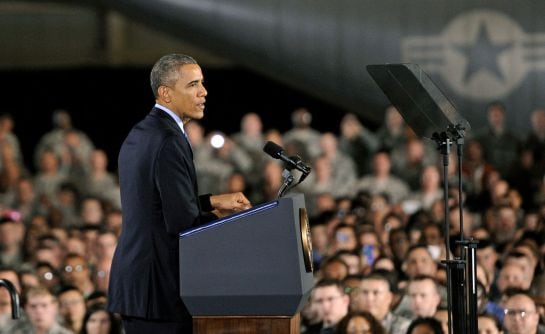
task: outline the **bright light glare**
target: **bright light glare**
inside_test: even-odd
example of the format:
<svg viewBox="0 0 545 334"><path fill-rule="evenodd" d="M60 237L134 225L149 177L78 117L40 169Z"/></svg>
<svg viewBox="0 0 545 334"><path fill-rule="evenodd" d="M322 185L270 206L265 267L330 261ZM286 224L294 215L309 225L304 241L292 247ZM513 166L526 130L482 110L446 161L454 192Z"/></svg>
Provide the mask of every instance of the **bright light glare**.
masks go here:
<svg viewBox="0 0 545 334"><path fill-rule="evenodd" d="M224 146L225 140L223 136L219 134L216 134L212 136L210 142L212 147L216 148L217 149L218 149Z"/></svg>

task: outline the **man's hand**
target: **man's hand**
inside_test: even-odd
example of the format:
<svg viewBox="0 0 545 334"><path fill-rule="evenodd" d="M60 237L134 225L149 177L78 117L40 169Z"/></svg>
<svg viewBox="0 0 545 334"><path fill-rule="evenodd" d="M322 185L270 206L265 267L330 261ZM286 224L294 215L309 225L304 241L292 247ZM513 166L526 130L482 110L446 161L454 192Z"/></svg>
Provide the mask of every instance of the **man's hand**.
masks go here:
<svg viewBox="0 0 545 334"><path fill-rule="evenodd" d="M221 217L240 211L250 208L251 204L241 191L236 193L225 194L217 195L211 195L210 200L211 204L214 209L213 213Z"/></svg>

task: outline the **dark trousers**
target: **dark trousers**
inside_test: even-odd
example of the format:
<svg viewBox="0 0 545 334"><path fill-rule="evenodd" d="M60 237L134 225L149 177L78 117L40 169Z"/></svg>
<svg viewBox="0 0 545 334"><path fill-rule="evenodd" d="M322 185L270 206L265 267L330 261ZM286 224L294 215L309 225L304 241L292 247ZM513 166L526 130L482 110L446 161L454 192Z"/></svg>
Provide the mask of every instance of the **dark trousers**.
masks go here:
<svg viewBox="0 0 545 334"><path fill-rule="evenodd" d="M171 322L158 320L154 320L135 317L122 316L123 325L126 334L192 334L192 323L178 322Z"/></svg>

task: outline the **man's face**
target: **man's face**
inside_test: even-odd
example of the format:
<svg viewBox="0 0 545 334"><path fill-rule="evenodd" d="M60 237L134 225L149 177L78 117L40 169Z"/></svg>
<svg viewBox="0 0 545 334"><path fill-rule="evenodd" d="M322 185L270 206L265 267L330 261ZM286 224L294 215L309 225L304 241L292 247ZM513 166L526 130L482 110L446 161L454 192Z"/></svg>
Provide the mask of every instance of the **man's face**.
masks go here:
<svg viewBox="0 0 545 334"><path fill-rule="evenodd" d="M360 291L353 294L354 302L353 304L356 306L356 311L365 311L369 312L380 321L382 321L389 311L389 308L393 298L392 294L389 290L388 283L380 279L366 279L361 282Z"/></svg>
<svg viewBox="0 0 545 334"><path fill-rule="evenodd" d="M84 283L86 280L90 280L89 270L85 262L82 258L77 257L73 257L66 260L63 268L64 270L64 277L66 281L72 284Z"/></svg>
<svg viewBox="0 0 545 334"><path fill-rule="evenodd" d="M313 293L313 302L316 306L319 317L323 320L325 326L335 325L348 313L349 299L347 294L342 294L338 287L334 286L317 287Z"/></svg>
<svg viewBox="0 0 545 334"><path fill-rule="evenodd" d="M539 320L539 316L536 310L535 305L529 297L524 295L514 295L506 301L504 305L505 311L504 325L510 334L536 334Z"/></svg>
<svg viewBox="0 0 545 334"><path fill-rule="evenodd" d="M114 254L117 243L117 238L114 234L110 233L100 235L97 239L97 249L98 257L102 259L103 258L109 259L113 258L113 254Z"/></svg>
<svg viewBox="0 0 545 334"><path fill-rule="evenodd" d="M25 307L25 310L31 323L32 323L33 327L41 329L48 329L54 324L57 313L57 304L53 297L49 295L37 295L29 298Z"/></svg>
<svg viewBox="0 0 545 334"><path fill-rule="evenodd" d="M85 315L86 310L85 306L85 302L82 294L78 291L70 290L63 293L58 297L59 301L59 313L69 322L73 322L82 321Z"/></svg>
<svg viewBox="0 0 545 334"><path fill-rule="evenodd" d="M497 281L497 285L500 291L502 292L509 288L514 288L527 289L530 287L525 285L526 280L524 277L523 268L513 263L512 264L504 265L499 274Z"/></svg>
<svg viewBox="0 0 545 334"><path fill-rule="evenodd" d="M408 294L410 302L410 307L416 317L433 317L440 302L440 296L435 286L435 283L428 279L410 282L408 289Z"/></svg>
<svg viewBox="0 0 545 334"><path fill-rule="evenodd" d="M501 108L497 107L491 107L488 111L488 119L491 126L495 128L503 126L504 120L504 112Z"/></svg>
<svg viewBox="0 0 545 334"><path fill-rule="evenodd" d="M375 173L376 174L380 176L384 176L389 174L391 165L390 164L390 160L389 156L385 153L378 153L375 157L373 162L373 166Z"/></svg>
<svg viewBox="0 0 545 334"><path fill-rule="evenodd" d="M407 275L411 278L419 275L423 275L435 277L437 270L437 266L430 254L426 249L422 248L417 248L412 250L407 259L407 267L406 271Z"/></svg>
<svg viewBox="0 0 545 334"><path fill-rule="evenodd" d="M187 64L180 67L179 70L180 75L174 86L170 87L166 87L167 91L169 107L171 110L183 119L200 119L204 117L205 99L207 92L203 84L203 75L200 66L195 64Z"/></svg>
<svg viewBox="0 0 545 334"><path fill-rule="evenodd" d="M496 252L492 246L481 249L477 249L477 259L478 261L484 268L486 270L489 277L494 274L495 268L495 264L498 258L498 256Z"/></svg>
<svg viewBox="0 0 545 334"><path fill-rule="evenodd" d="M517 265L521 268L522 276L524 280L522 288L525 289L529 289L533 279L534 273L534 267L533 267L530 259L524 256L519 257L507 257L505 261L504 260L504 265L513 264Z"/></svg>

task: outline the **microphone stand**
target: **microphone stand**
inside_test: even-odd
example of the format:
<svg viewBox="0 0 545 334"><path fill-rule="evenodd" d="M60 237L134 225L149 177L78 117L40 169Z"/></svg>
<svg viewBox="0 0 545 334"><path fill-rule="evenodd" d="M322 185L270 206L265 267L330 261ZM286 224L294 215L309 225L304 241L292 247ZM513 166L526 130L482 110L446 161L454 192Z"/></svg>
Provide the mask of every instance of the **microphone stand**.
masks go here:
<svg viewBox="0 0 545 334"><path fill-rule="evenodd" d="M443 159L444 219L446 258L443 262L446 266L447 272L447 284L448 320L449 334L458 333L477 334L477 319L476 315L477 307L476 282L476 252L477 244L474 239L468 240L464 239L463 217L463 206L461 165L464 128L459 124L454 127L448 127L446 131L439 134L435 133L432 138L435 141ZM458 161L458 174L460 229L461 233L459 242L456 242L463 248L458 258L451 259L450 254L449 215L450 209L448 205L448 171L450 148L454 141L457 145ZM455 314L456 322L452 319Z"/></svg>
<svg viewBox="0 0 545 334"><path fill-rule="evenodd" d="M293 176L287 168L285 168L282 173L283 180L284 180L278 192L277 197L278 198L280 198L284 196L286 192L290 189L290 187L294 181L294 177Z"/></svg>
<svg viewBox="0 0 545 334"><path fill-rule="evenodd" d="M9 291L10 295L11 304L12 312L12 318L15 319L19 319L20 317L20 304L19 297L16 290L14 286L9 280L5 279L0 279L0 287L4 287L5 288Z"/></svg>

